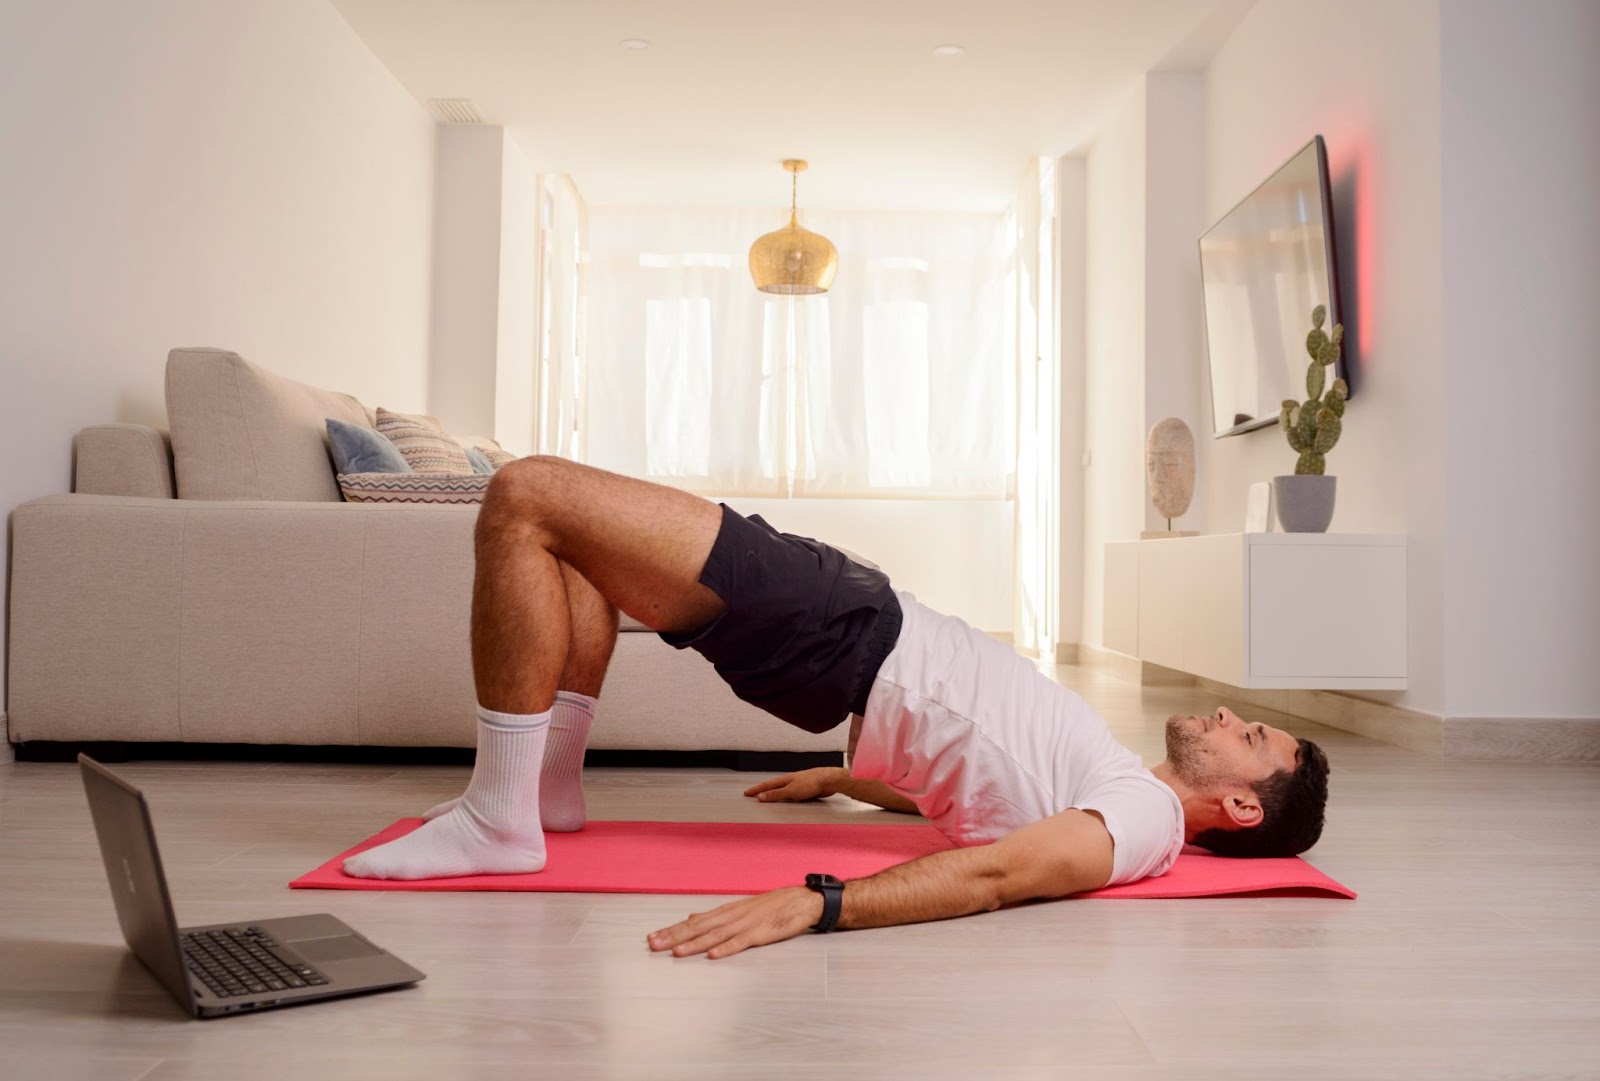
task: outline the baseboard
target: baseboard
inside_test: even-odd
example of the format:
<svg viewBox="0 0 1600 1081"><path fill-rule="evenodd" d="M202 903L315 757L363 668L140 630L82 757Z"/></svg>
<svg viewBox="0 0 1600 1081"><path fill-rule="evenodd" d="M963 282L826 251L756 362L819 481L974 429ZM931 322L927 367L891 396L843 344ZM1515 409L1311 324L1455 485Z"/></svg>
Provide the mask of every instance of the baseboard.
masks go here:
<svg viewBox="0 0 1600 1081"><path fill-rule="evenodd" d="M1332 691L1246 689L1168 669L1090 643L1079 644L1080 664L1104 666L1120 677L1145 685L1195 685L1230 701L1262 707L1425 754L1441 758L1516 761L1600 761L1600 718L1449 718Z"/></svg>
<svg viewBox="0 0 1600 1081"><path fill-rule="evenodd" d="M1329 691L1307 690L1272 690L1239 688L1209 679L1198 679L1197 685L1232 701L1259 706L1436 757L1444 756L1443 719L1436 715Z"/></svg>
<svg viewBox="0 0 1600 1081"><path fill-rule="evenodd" d="M1084 642L1078 644L1079 665L1090 667L1106 668L1113 675L1131 682L1141 682L1143 663L1138 658L1092 643Z"/></svg>
<svg viewBox="0 0 1600 1081"><path fill-rule="evenodd" d="M1533 761L1600 762L1600 718L1447 718L1443 724L1444 755L1448 758Z"/></svg>
<svg viewBox="0 0 1600 1081"><path fill-rule="evenodd" d="M1197 683L1196 677L1091 643L1078 643L1075 648L1081 665L1107 668L1115 676L1146 686L1178 686L1193 685Z"/></svg>
<svg viewBox="0 0 1600 1081"><path fill-rule="evenodd" d="M1059 665L1076 665L1081 663L1080 643L1057 642L1055 648L1055 663Z"/></svg>

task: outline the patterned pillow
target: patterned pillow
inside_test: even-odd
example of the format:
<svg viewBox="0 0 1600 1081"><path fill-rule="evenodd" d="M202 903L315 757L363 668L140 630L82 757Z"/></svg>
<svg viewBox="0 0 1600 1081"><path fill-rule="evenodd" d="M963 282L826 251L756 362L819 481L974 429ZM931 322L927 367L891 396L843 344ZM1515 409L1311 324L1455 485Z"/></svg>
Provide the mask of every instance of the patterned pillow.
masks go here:
<svg viewBox="0 0 1600 1081"><path fill-rule="evenodd" d="M473 469L461 444L446 433L436 418L391 412L380 407L376 411L376 429L394 444L414 472L424 474L471 474Z"/></svg>
<svg viewBox="0 0 1600 1081"><path fill-rule="evenodd" d="M517 460L517 456L498 447L489 447L485 446L478 448L493 468L497 469L509 463Z"/></svg>
<svg viewBox="0 0 1600 1081"><path fill-rule="evenodd" d="M337 480L345 499L350 502L473 504L482 502L492 475L472 474L414 473L380 473L339 474Z"/></svg>

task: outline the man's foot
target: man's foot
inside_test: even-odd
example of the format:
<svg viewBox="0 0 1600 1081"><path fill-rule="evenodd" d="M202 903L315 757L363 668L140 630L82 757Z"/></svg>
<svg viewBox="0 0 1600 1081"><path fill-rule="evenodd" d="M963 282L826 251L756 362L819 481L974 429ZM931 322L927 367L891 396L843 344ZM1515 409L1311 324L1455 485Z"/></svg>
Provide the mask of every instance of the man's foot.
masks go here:
<svg viewBox="0 0 1600 1081"><path fill-rule="evenodd" d="M543 833L536 821L531 829L510 829L492 824L465 804L464 796L450 812L425 824L405 837L348 858L344 864L345 873L358 878L409 880L455 877L479 874L524 874L542 871L546 858Z"/></svg>
<svg viewBox="0 0 1600 1081"><path fill-rule="evenodd" d="M575 832L583 829L586 821L586 807L583 789L582 768L596 703L594 698L573 692L562 691L557 693L540 771L539 794L539 815L544 832ZM453 811L462 802L460 797L439 804L425 812L424 819L430 822Z"/></svg>
<svg viewBox="0 0 1600 1081"><path fill-rule="evenodd" d="M544 838L538 813L540 771L550 714L522 715L497 713L480 707L477 758L469 787L457 805L402 838L346 859L343 869L352 877L409 880L483 874L523 874L541 871L545 862Z"/></svg>

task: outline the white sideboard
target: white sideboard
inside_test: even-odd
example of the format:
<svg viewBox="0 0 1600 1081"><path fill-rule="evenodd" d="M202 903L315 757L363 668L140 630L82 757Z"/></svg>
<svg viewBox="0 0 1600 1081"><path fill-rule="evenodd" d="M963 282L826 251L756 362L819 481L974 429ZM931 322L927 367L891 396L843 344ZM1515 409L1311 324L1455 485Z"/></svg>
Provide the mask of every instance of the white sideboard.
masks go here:
<svg viewBox="0 0 1600 1081"><path fill-rule="evenodd" d="M1105 556L1105 647L1163 666L1242 688L1355 690L1366 689L1402 690L1407 686L1406 539L1402 536L1355 534L1257 533L1165 538L1107 544Z"/></svg>

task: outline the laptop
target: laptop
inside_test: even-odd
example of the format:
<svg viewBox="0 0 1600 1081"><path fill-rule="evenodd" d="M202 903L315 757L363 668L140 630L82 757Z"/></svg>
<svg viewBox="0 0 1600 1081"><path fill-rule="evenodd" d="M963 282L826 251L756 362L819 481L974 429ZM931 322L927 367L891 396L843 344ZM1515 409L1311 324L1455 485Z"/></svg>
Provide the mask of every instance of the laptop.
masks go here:
<svg viewBox="0 0 1600 1081"><path fill-rule="evenodd" d="M426 975L374 944L332 915L318 914L180 929L177 925L146 799L141 791L86 755L78 760L122 932L132 952L193 1017L209 1018L411 985Z"/></svg>

